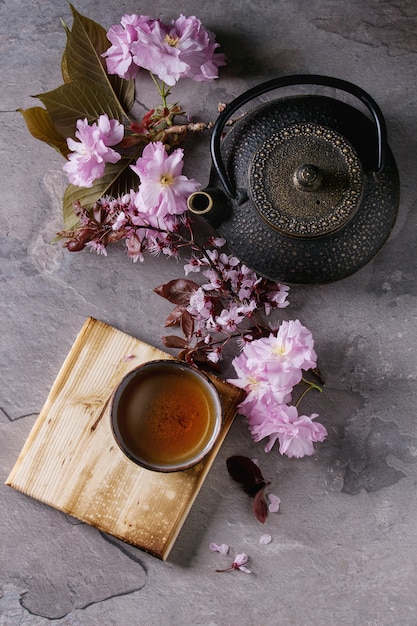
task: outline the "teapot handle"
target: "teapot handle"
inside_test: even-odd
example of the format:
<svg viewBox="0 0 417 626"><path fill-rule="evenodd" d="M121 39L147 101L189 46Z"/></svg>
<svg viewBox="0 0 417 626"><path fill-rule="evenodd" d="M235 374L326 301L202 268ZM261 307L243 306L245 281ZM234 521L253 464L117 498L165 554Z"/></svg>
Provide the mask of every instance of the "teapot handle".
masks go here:
<svg viewBox="0 0 417 626"><path fill-rule="evenodd" d="M222 132L228 120L234 112L251 100L277 88L295 85L320 85L335 88L347 92L361 100L366 106L372 115L376 126L378 142L375 173L379 173L383 169L387 137L385 121L379 106L363 89L347 81L341 79L319 75L302 75L292 75L276 78L249 89L227 105L214 124L211 137L210 149L213 166L227 194L232 198L239 199L239 194L230 181L221 154L220 145Z"/></svg>

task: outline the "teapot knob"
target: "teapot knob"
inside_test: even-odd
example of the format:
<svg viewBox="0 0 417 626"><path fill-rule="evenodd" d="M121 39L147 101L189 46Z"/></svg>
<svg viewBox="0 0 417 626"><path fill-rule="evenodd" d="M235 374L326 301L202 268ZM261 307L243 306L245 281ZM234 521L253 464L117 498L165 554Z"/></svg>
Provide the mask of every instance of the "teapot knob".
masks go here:
<svg viewBox="0 0 417 626"><path fill-rule="evenodd" d="M317 166L310 164L301 164L295 171L293 177L293 181L295 186L299 189L303 191L314 191L318 190L321 185L323 177L321 171Z"/></svg>

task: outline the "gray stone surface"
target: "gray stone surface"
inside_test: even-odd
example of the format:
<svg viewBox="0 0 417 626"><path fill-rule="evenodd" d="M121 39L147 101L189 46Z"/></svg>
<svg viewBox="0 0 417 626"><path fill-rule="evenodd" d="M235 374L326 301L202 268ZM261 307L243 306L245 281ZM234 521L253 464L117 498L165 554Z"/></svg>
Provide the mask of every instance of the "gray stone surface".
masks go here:
<svg viewBox="0 0 417 626"><path fill-rule="evenodd" d="M61 364L86 317L94 316L159 347L168 307L150 288L179 274L175 262L149 258L143 265L129 263L122 248L114 248L106 259L86 253L72 255L49 242L61 227L61 199L65 184L60 156L28 134L17 108L33 106L30 96L53 88L60 83L59 62L65 39L59 17L71 23L70 10L66 2L17 0L0 3L1 130L0 167L2 186L0 212L2 382L0 396L1 477L0 518L0 626L136 626L257 624L287 626L416 626L416 515L417 444L416 409L417 347L416 322L416 230L417 192L415 174L417 100L415 95L417 48L417 9L414 0L311 0L264 0L199 3L189 0L181 3L83 0L75 8L109 28L124 13L139 12L168 20L180 13L195 14L215 32L230 62L215 85L200 85L185 81L176 95L192 116L214 120L218 101L228 101L260 81L288 73L323 73L352 81L367 90L379 104L386 118L390 143L401 175L401 202L397 223L387 244L371 263L351 277L327 286L293 287L288 315L300 318L314 333L320 364L327 382L325 393L308 399L308 409L318 411L330 434L314 456L299 461L280 457L276 449L266 456L261 444L253 444L243 420L237 419L183 528L166 564L18 493L4 485ZM257 457L283 504L280 514L270 516L263 527L253 518L249 502L226 474L225 459L233 453ZM208 550L211 541L230 544L232 553L248 552L254 574L214 572L229 560ZM190 143L187 173L206 184L209 170L208 138ZM258 541L263 532L271 533L273 541L264 547ZM148 91L137 98L150 107L153 103Z"/></svg>

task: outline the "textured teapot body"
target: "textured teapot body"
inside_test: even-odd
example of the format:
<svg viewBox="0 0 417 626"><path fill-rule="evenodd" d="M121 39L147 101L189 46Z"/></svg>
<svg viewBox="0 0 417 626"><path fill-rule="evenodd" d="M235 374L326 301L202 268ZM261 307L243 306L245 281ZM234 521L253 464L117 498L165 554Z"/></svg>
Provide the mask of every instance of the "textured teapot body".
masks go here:
<svg viewBox="0 0 417 626"><path fill-rule="evenodd" d="M348 276L367 263L383 245L394 224L399 200L399 182L396 164L386 142L384 121L378 107L366 93L348 83L349 89L368 106L374 119L344 102L323 96L291 96L266 103L245 114L220 141L224 125L231 114L252 96L248 91L233 102L218 121L213 132L211 148L213 164L208 188L190 197L189 208L209 220L222 236L226 238L231 249L241 260L264 276L289 283L326 283ZM346 87L345 81L314 76L308 77L309 83ZM266 83L268 90L276 85L304 82L306 78L295 76ZM263 85L251 91L262 93Z"/></svg>

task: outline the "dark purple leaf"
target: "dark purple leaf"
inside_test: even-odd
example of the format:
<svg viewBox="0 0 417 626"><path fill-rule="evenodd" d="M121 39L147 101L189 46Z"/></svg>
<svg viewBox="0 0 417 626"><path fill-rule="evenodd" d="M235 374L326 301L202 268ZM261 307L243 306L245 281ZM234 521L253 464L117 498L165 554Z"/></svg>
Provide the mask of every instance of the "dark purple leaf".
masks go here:
<svg viewBox="0 0 417 626"><path fill-rule="evenodd" d="M255 495L254 504L254 513L256 518L262 523L266 521L268 514L268 510L267 505L265 501L264 494L264 487Z"/></svg>
<svg viewBox="0 0 417 626"><path fill-rule="evenodd" d="M242 485L245 492L252 496L253 496L266 486L270 484L270 482L265 480L258 466L250 459L244 456L237 455L228 458L226 462L229 473L234 480Z"/></svg>
<svg viewBox="0 0 417 626"><path fill-rule="evenodd" d="M189 304L190 296L200 287L197 283L188 279L181 278L172 280L165 284L154 288L154 292L163 297L172 303L178 305L185 305Z"/></svg>

